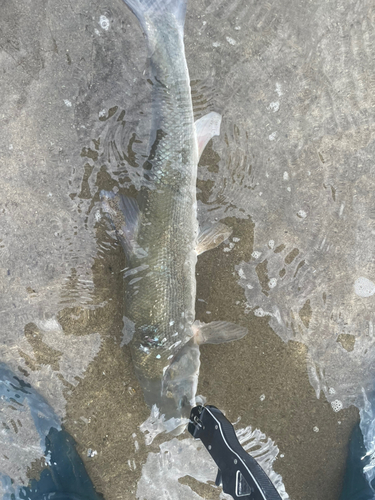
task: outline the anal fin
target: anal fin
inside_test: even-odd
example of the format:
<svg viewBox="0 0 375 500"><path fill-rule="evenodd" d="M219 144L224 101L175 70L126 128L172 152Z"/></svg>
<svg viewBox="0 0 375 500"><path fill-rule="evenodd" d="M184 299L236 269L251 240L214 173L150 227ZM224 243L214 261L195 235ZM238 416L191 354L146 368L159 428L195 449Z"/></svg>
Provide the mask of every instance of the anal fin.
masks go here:
<svg viewBox="0 0 375 500"><path fill-rule="evenodd" d="M128 258L135 256L139 258L145 257L148 254L137 244L137 237L140 211L136 199L128 197L122 194L111 191L101 191L100 195L104 212L107 213L116 232L118 238Z"/></svg>
<svg viewBox="0 0 375 500"><path fill-rule="evenodd" d="M204 323L196 320L193 325L195 343L200 344L219 344L241 339L248 333L248 329L230 322L222 321L216 321L209 323Z"/></svg>

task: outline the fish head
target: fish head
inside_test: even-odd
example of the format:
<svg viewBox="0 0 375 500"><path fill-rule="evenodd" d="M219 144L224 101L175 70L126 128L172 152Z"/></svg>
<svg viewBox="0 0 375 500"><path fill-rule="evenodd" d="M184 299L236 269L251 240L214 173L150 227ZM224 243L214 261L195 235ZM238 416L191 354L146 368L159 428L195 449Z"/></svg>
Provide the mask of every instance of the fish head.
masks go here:
<svg viewBox="0 0 375 500"><path fill-rule="evenodd" d="M191 338L177 353L166 370L162 382L162 395L167 398L174 400L175 405L183 417L189 417L191 407L195 405L195 399L198 382L198 378L200 365L200 357L199 346Z"/></svg>
<svg viewBox="0 0 375 500"><path fill-rule="evenodd" d="M164 415L166 420L173 419L177 422L181 420L189 418L191 407L195 405L195 398L198 382L198 378L200 363L200 358L199 347L192 338L179 350L164 369L162 376L159 376L159 370L155 370L155 362L163 362L164 355L158 361L153 352L152 357L145 352L141 360L139 354L139 346L137 350L138 354L137 361L134 365L137 377L143 390L145 401L150 408L155 405L159 410L161 415ZM151 361L153 366L153 372L151 369Z"/></svg>

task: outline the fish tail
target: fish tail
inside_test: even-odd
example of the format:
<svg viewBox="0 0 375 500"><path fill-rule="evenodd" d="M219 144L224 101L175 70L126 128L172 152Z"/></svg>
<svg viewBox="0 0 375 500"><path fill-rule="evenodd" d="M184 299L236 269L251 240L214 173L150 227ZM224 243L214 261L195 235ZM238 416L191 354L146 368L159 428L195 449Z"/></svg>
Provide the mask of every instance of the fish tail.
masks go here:
<svg viewBox="0 0 375 500"><path fill-rule="evenodd" d="M124 0L125 4L129 7L138 19L146 35L150 29L147 23L148 20L157 25L157 19L162 17L167 14L173 15L176 20L179 27L183 32L186 10L187 0Z"/></svg>

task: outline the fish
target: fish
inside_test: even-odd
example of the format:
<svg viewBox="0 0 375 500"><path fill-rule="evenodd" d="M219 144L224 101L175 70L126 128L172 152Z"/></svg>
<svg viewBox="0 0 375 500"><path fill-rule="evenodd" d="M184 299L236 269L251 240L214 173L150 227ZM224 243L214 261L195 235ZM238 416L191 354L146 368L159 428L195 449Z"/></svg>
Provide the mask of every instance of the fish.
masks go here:
<svg viewBox="0 0 375 500"><path fill-rule="evenodd" d="M187 0L123 0L139 21L147 40L152 76L152 132L150 153L143 167L144 182L136 197L129 197L117 190L101 192L102 207L108 216L127 257L125 301L126 317L133 333L129 345L136 374L143 389L146 402L150 407L156 404L165 418L179 418L188 414L195 401L200 363L199 345L205 343L219 343L241 338L248 332L246 328L223 321L205 324L195 320L196 282L195 270L198 254L217 246L229 237L232 230L220 222L212 225L207 223L200 228L198 223L196 190L197 170L200 155L211 138L220 133L221 115L213 111L194 122L194 118L189 76L184 47L184 24Z"/></svg>

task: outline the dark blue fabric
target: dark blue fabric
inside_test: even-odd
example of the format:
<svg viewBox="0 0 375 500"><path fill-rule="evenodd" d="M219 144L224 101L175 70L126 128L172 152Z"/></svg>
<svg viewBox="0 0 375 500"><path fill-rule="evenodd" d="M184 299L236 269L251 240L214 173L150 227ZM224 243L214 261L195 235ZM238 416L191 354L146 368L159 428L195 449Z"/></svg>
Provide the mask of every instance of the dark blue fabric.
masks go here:
<svg viewBox="0 0 375 500"><path fill-rule="evenodd" d="M20 499L31 500L53 499L60 500L103 500L103 497L96 492L80 457L75 448L75 443L72 437L63 429L60 431L52 427L46 439L46 456L49 458L50 464L48 468L43 470L39 480L32 480L28 487L20 488L19 495Z"/></svg>
<svg viewBox="0 0 375 500"><path fill-rule="evenodd" d="M96 492L79 455L76 450L74 439L62 427L59 419L52 408L44 398L30 385L15 375L5 364L0 362L0 401L11 404L20 411L24 411L26 406L29 407L36 429L41 439L41 450L44 454L49 465L41 472L39 480L32 479L27 487L14 484L10 477L0 473L0 479L6 492L4 499L11 500L103 500L102 496Z"/></svg>
<svg viewBox="0 0 375 500"><path fill-rule="evenodd" d="M363 458L366 454L362 433L358 423L352 433L349 445L349 450L341 495L339 500L375 500L375 494L368 482L363 472L363 467L369 463L369 457Z"/></svg>

